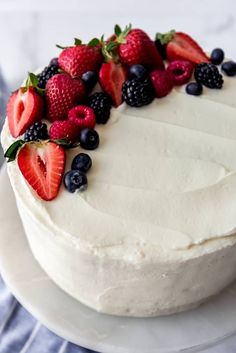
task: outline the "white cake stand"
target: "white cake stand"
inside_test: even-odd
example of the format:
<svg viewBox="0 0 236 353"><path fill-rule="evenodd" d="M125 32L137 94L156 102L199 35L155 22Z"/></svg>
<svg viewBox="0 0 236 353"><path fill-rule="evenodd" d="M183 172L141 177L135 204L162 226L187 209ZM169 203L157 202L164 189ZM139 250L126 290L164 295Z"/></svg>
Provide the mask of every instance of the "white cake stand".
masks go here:
<svg viewBox="0 0 236 353"><path fill-rule="evenodd" d="M74 343L104 353L166 353L183 351L188 352L196 352L213 345L235 333L236 329L236 284L208 303L195 310L171 316L146 319L125 318L100 314L79 303L61 290L51 281L35 260L28 245L17 210L13 193L5 169L0 174L0 272L12 292L25 308L53 332Z"/></svg>

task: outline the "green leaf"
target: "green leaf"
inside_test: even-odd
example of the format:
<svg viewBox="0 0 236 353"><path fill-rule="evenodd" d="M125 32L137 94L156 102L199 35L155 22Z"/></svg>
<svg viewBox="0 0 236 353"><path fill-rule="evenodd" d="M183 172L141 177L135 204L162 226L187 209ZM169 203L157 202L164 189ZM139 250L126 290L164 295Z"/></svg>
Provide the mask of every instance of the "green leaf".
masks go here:
<svg viewBox="0 0 236 353"><path fill-rule="evenodd" d="M64 49L69 48L67 46L63 46L56 44L56 47L60 49Z"/></svg>
<svg viewBox="0 0 236 353"><path fill-rule="evenodd" d="M76 38L74 38L74 44L75 46L83 44L82 43L82 41L80 39Z"/></svg>
<svg viewBox="0 0 236 353"><path fill-rule="evenodd" d="M122 31L120 26L116 24L114 28L114 32L116 36L119 36L120 35Z"/></svg>
<svg viewBox="0 0 236 353"><path fill-rule="evenodd" d="M156 33L156 35L155 39L158 39L162 45L164 45L170 42L173 38L175 34L175 30L172 30L166 33Z"/></svg>
<svg viewBox="0 0 236 353"><path fill-rule="evenodd" d="M28 75L28 77L26 81L25 86L22 87L23 92L26 92L29 87L33 87L36 91L36 92L42 96L45 94L45 89L39 88L38 85L38 76L37 76L33 73L29 72Z"/></svg>
<svg viewBox="0 0 236 353"><path fill-rule="evenodd" d="M70 142L67 138L63 138L61 139L49 140L53 142L54 142L59 145L67 149L72 148L78 147L79 145L79 143L76 143L72 144L71 141Z"/></svg>
<svg viewBox="0 0 236 353"><path fill-rule="evenodd" d="M93 38L93 39L89 41L88 46L93 47L97 47L95 46L99 45L100 42L98 38Z"/></svg>
<svg viewBox="0 0 236 353"><path fill-rule="evenodd" d="M11 145L10 146L7 150L4 155L5 158L8 158L7 162L11 162L15 160L19 149L25 144L25 141L21 140L18 140L16 141Z"/></svg>

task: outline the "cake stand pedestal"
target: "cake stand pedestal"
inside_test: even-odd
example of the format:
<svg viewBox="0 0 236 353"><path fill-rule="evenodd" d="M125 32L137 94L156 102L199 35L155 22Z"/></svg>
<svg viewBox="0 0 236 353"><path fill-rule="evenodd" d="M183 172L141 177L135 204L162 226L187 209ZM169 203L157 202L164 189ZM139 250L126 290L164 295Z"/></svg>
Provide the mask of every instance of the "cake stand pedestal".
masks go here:
<svg viewBox="0 0 236 353"><path fill-rule="evenodd" d="M53 332L71 342L104 353L148 353L197 352L214 345L236 332L236 283L214 299L194 310L165 317L141 319L110 316L98 313L81 304L57 287L40 267L31 253L18 213L13 192L10 185L5 167L0 173L0 272L12 292L24 307Z"/></svg>

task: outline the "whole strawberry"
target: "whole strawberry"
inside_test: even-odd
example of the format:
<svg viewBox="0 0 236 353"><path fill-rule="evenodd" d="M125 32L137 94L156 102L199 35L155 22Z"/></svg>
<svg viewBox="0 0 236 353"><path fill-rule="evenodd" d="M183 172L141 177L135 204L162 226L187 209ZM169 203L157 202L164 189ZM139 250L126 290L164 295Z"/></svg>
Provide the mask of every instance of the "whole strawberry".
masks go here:
<svg viewBox="0 0 236 353"><path fill-rule="evenodd" d="M103 60L100 47L99 46L99 41L95 39L90 42L90 43L86 45L79 42L81 41L76 40L77 45L70 47L64 49L59 56L58 61L60 68L69 74L73 77L81 77L85 73L89 71L96 72L99 68Z"/></svg>
<svg viewBox="0 0 236 353"><path fill-rule="evenodd" d="M154 42L150 38L143 30L139 29L131 29L131 26L126 27L124 31L122 32L118 25L117 27L116 25L115 30L117 37L116 41L120 44L117 51L121 61L123 63L130 66L136 64L141 64L149 68L154 68L163 69L164 65L161 57L155 46Z"/></svg>
<svg viewBox="0 0 236 353"><path fill-rule="evenodd" d="M85 97L85 88L84 84L82 80L78 78L74 79L67 74L63 73L54 75L47 83L46 88L46 99L48 111L47 112L47 116L50 121L63 120L67 119L67 116L70 109L75 106Z"/></svg>

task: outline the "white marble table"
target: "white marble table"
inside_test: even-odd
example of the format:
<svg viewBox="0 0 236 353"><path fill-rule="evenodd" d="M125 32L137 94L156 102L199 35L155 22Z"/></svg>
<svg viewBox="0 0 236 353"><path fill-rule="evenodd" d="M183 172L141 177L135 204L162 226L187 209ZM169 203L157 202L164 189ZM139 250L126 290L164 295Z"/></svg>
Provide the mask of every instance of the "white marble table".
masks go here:
<svg viewBox="0 0 236 353"><path fill-rule="evenodd" d="M15 89L28 72L38 67L46 65L50 59L58 54L58 50L54 45L58 43L64 45L72 43L74 37L80 37L86 41L95 36L99 36L104 33L108 35L112 32L114 24L118 23L123 26L128 23L145 28L153 37L156 32L167 31L172 28L185 31L197 39L208 50L218 46L224 49L228 57L236 58L236 0L204 0L200 1L192 0L146 0L140 1L136 0L120 0L115 2L110 0L66 0L42 0L38 1L32 0L0 0L0 41L1 45L0 56L0 65L11 90ZM207 353L236 353L236 337L232 337L215 348L206 350Z"/></svg>

